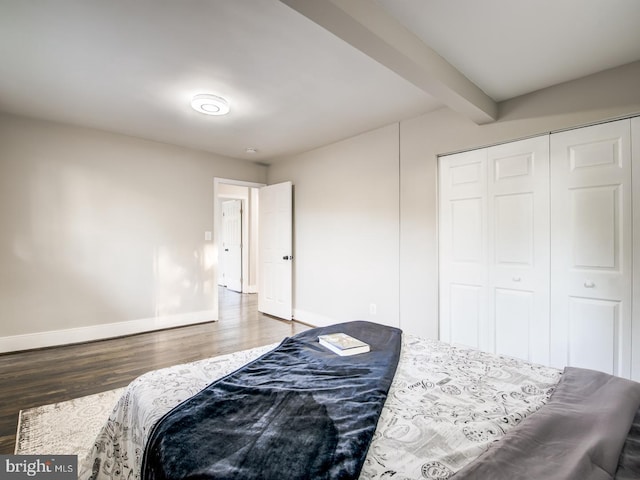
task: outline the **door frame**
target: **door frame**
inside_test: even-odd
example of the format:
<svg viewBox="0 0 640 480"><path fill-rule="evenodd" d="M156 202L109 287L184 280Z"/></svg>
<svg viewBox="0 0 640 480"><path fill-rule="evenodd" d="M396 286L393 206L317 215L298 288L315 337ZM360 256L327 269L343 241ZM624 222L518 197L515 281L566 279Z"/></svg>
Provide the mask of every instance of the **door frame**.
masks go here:
<svg viewBox="0 0 640 480"><path fill-rule="evenodd" d="M221 214L221 210L219 198L220 186L222 184L253 188L258 188L268 185L265 183L253 182L226 178L218 177L214 177L213 190L213 245L212 254L215 267L212 279L214 283L213 293L215 308L218 313L217 318L219 318L218 280L218 267L219 255L220 235L218 221ZM248 215L243 217L243 228L247 226L244 223L249 221ZM244 272L242 277L246 278ZM244 278L243 280L243 291L244 289ZM243 239L243 248L244 246L244 237Z"/></svg>

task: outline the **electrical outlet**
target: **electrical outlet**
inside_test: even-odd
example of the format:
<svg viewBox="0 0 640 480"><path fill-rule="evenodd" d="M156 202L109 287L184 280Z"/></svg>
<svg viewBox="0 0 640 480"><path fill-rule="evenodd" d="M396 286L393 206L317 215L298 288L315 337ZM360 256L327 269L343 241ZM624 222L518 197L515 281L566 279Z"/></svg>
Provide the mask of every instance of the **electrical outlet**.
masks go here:
<svg viewBox="0 0 640 480"><path fill-rule="evenodd" d="M212 232L210 231L205 231L205 241L211 241L212 239Z"/></svg>
<svg viewBox="0 0 640 480"><path fill-rule="evenodd" d="M373 303L372 302L369 306L369 311L370 315L376 315L377 311L377 305Z"/></svg>

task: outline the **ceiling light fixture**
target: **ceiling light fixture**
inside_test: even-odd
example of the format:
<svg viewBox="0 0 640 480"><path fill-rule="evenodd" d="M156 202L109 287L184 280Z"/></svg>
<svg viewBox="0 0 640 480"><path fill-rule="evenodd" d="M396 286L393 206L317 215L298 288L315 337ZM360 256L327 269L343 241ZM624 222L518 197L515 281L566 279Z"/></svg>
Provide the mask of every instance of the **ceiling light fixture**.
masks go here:
<svg viewBox="0 0 640 480"><path fill-rule="evenodd" d="M198 94L193 97L191 104L192 108L198 112L209 115L224 115L229 113L230 108L228 103L224 98L210 94Z"/></svg>
<svg viewBox="0 0 640 480"><path fill-rule="evenodd" d="M249 154L253 154L257 153L257 149L254 147L247 147L245 150L245 152Z"/></svg>

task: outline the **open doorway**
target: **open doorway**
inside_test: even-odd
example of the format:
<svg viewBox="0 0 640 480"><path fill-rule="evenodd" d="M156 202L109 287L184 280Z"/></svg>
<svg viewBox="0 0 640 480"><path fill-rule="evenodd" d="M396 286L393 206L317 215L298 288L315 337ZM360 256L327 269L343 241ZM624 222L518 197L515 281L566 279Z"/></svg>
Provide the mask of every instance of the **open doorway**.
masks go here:
<svg viewBox="0 0 640 480"><path fill-rule="evenodd" d="M216 281L221 288L227 289L243 293L258 293L258 228L259 190L264 184L230 179L214 178L214 255L217 260ZM214 289L216 297L216 305L218 305L218 289Z"/></svg>
<svg viewBox="0 0 640 480"><path fill-rule="evenodd" d="M284 182L268 186L264 184L226 179L214 178L214 237L213 256L216 267L214 273L222 295L232 290L241 293L257 293L258 310L263 313L287 320L293 319L292 298L292 212L293 191L291 182ZM240 236L241 242L234 256L233 239ZM234 219L225 225L224 221L227 211ZM218 289L214 290L216 310L219 298ZM237 280L237 273L238 269L242 276ZM233 213L239 208L240 214Z"/></svg>

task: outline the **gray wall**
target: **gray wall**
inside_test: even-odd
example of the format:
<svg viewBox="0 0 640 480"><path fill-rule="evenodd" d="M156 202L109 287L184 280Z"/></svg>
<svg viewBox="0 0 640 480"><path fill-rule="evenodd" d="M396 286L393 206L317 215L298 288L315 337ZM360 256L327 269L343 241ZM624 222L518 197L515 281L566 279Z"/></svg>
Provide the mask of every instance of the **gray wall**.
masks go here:
<svg viewBox="0 0 640 480"><path fill-rule="evenodd" d="M61 330L67 331L67 341L82 340L88 328L135 320L137 326L165 326L161 319L183 322L211 320L217 312L215 270L217 260L213 254L213 243L204 241L204 232L214 230L214 176L260 182L266 181L266 167L197 151L105 132L0 114L0 350L7 349L7 337ZM72 334L81 330L78 339ZM33 337L34 347L39 340Z"/></svg>
<svg viewBox="0 0 640 480"><path fill-rule="evenodd" d="M399 275L398 266L399 244L399 210L398 125L394 124L296 157L290 161L270 168L270 183L292 179L294 189L294 317L314 325L357 319L368 319L396 326L399 321ZM376 306L376 316L370 315L370 306L373 302Z"/></svg>
<svg viewBox="0 0 640 480"><path fill-rule="evenodd" d="M500 121L480 126L446 108L310 152L281 160L268 169L269 184L291 179L295 186L295 252L294 309L301 320L369 318L368 303L377 302L378 314L375 320L399 325L406 331L434 338L438 337L437 155L479 147L640 113L640 61L632 64L537 92L500 104ZM369 221L331 223L333 218L343 216L343 210L350 199L356 201L358 214ZM315 260L320 254L323 262Z"/></svg>

